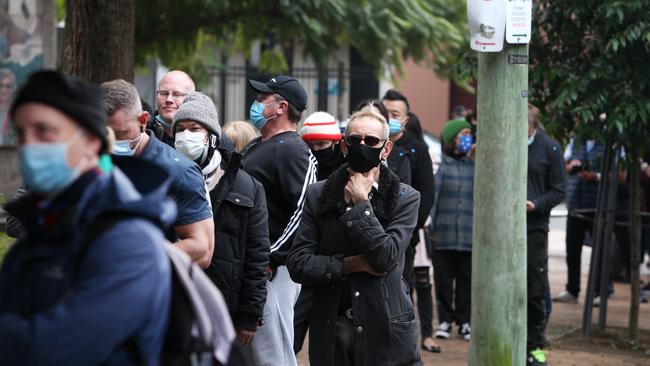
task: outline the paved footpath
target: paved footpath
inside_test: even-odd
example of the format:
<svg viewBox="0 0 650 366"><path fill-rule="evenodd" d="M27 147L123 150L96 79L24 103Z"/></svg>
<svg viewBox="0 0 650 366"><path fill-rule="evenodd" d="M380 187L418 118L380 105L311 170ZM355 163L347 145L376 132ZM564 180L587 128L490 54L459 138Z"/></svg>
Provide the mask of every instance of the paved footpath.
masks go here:
<svg viewBox="0 0 650 366"><path fill-rule="evenodd" d="M548 354L549 365L556 366L600 365L617 366L650 365L650 355L645 359L627 355L622 352L613 357L611 349L606 349L601 352L591 349L582 351L580 347L561 346L550 350ZM552 295L563 290L566 279L565 244L564 217L552 218L549 239L549 276ZM555 303L546 335L552 340L564 334L574 331L580 332L584 300L584 290L579 304L559 304ZM469 343L455 335L449 340L438 340L443 350L441 354L422 353L424 365L467 366ZM629 285L623 284L615 284L615 293L608 303L608 326L627 328L629 303ZM582 288L586 290L591 248L584 247L582 258ZM641 304L640 323L640 328L650 332L650 304ZM307 353L308 346L307 341L302 351L298 356L299 365L304 366L309 365ZM597 324L598 318L598 311L594 309L593 318L593 324ZM650 280L650 274L646 271L643 277L646 282Z"/></svg>

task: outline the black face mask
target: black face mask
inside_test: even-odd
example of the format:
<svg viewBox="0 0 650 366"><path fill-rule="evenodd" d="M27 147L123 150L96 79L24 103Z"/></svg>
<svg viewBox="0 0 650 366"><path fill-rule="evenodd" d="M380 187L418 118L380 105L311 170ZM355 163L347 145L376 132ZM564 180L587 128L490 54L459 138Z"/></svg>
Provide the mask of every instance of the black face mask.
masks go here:
<svg viewBox="0 0 650 366"><path fill-rule="evenodd" d="M312 151L312 153L318 162L319 166L328 166L334 162L338 161L339 151L338 144L321 150L316 151Z"/></svg>
<svg viewBox="0 0 650 366"><path fill-rule="evenodd" d="M356 172L365 173L376 167L380 164L381 160L380 156L383 146L372 148L364 144L356 146L348 146L348 154L346 158L351 169Z"/></svg>

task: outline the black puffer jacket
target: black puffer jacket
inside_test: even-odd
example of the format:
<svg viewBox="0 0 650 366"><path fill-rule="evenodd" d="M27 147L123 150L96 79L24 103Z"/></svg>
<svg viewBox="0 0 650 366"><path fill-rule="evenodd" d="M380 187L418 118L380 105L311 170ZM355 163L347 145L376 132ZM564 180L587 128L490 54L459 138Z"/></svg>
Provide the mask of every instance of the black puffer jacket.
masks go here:
<svg viewBox="0 0 650 366"><path fill-rule="evenodd" d="M257 320L262 318L267 293L266 288L266 271L270 249L268 230L268 220L264 187L240 168L241 157L237 153L223 149L218 149L222 156L222 167L226 172L215 188L210 192L210 196L215 220L215 249L210 266L204 270L223 294L235 326L255 332L257 325Z"/></svg>

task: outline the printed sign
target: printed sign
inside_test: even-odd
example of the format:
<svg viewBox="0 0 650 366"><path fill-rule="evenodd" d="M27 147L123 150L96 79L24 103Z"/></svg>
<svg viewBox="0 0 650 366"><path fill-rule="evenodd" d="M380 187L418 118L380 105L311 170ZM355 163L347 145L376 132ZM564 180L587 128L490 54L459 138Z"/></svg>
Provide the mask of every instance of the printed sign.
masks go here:
<svg viewBox="0 0 650 366"><path fill-rule="evenodd" d="M530 42L531 34L532 4L532 0L508 0L506 3L506 42L512 44L526 44Z"/></svg>
<svg viewBox="0 0 650 366"><path fill-rule="evenodd" d="M468 0L468 24L470 33L471 49L482 52L500 52L503 48L506 19L505 8L506 10L506 0Z"/></svg>

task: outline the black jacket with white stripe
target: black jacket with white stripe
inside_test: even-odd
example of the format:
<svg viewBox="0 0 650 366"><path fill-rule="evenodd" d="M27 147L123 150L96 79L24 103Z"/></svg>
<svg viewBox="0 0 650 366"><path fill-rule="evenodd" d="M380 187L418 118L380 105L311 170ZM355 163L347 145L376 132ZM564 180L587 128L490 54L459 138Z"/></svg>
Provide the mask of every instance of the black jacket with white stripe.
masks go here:
<svg viewBox="0 0 650 366"><path fill-rule="evenodd" d="M296 230L300 222L307 186L317 181L317 162L307 146L296 132L291 131L278 134L265 141L260 138L255 139L245 149L243 161L244 170L262 184L265 190L269 221L269 237L271 244L270 266L274 269L285 264Z"/></svg>

